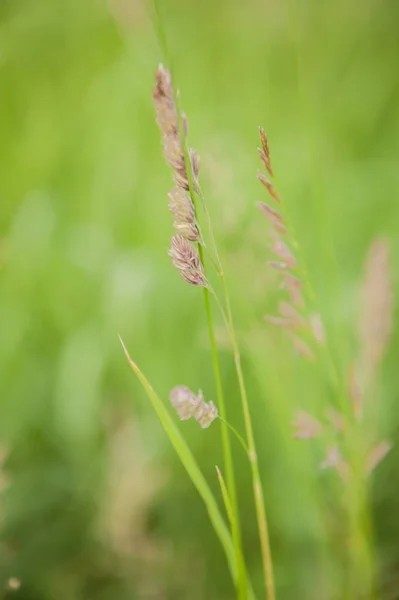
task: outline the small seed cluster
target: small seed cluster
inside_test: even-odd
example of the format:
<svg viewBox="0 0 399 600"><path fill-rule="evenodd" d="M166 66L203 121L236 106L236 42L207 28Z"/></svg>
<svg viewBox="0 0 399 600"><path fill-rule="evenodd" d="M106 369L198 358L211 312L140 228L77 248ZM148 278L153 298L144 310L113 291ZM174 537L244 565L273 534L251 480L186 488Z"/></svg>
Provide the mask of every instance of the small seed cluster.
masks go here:
<svg viewBox="0 0 399 600"><path fill-rule="evenodd" d="M178 415L181 420L187 420L193 418L197 421L202 428L208 428L213 421L218 417L218 412L217 408L212 401L206 403L200 390L196 395L187 386L178 386L173 388L170 394L170 400Z"/></svg>
<svg viewBox="0 0 399 600"><path fill-rule="evenodd" d="M306 305L302 289L303 285L301 279L296 275L298 263L294 250L296 244L290 238L288 226L280 210L264 202L259 202L258 207L268 220L271 227L270 232L271 240L270 249L275 258L269 261L269 265L281 274L281 287L287 291L289 300L282 300L279 304L277 316L266 316L265 319L272 324L285 328L289 333L294 347L297 352L310 360L315 360L315 353L306 339L310 338L320 344L324 343L324 332L320 316L316 314L305 316L304 312ZM270 151L268 141L264 129L259 128L261 147L257 149L268 176L261 172L258 173L258 179L266 189L274 204L281 205L281 201L271 180L274 175L271 165Z"/></svg>

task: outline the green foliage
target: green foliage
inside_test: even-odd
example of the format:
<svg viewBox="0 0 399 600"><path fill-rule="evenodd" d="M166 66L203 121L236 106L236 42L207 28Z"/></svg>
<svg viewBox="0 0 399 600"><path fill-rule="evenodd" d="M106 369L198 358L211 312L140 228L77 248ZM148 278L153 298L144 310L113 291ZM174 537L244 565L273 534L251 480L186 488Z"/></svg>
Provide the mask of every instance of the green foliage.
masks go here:
<svg viewBox="0 0 399 600"><path fill-rule="evenodd" d="M8 482L0 501L2 523L0 588L4 590L10 577L21 579L21 589L4 594L27 600L139 599L158 597L174 599L231 598L234 593L222 551L199 498L154 415L148 399L127 368L117 337L118 332L163 399L177 383L203 389L207 398L216 398L202 297L177 276L166 253L172 229L166 195L170 181L162 157L151 99L152 75L162 55L146 7L135 0L69 0L4 0L0 6L0 442L9 451L3 469ZM334 332L334 352L342 368L349 367L356 355L358 291L366 249L378 234L389 236L395 273L399 248L398 168L397 161L399 139L398 8L395 3L361 2L272 2L227 0L195 2L161 2L183 108L190 122L190 141L201 156L201 179L228 279L245 372L270 525L278 599L340 599L345 570L342 508L335 474L318 470L324 452L318 445L292 439L293 412L300 407L321 416L332 395L320 370L297 360L283 335L263 322L263 314L273 314L278 294L267 261L268 226L254 205L265 196L257 181L257 127L262 123L268 133L280 192L289 207L327 323ZM398 493L394 475L399 459L396 446L374 473L370 502L374 521L373 535L381 598L397 598ZM245 557L256 593L262 586L260 555L247 458L232 435ZM214 466L223 462L218 426L204 433L193 423L178 424L215 497L221 498ZM395 334L384 366L378 394L381 433L395 443L398 420L396 408L398 338ZM229 422L242 433L240 400L232 357L220 320L216 325ZM127 426L129 443L119 443Z"/></svg>

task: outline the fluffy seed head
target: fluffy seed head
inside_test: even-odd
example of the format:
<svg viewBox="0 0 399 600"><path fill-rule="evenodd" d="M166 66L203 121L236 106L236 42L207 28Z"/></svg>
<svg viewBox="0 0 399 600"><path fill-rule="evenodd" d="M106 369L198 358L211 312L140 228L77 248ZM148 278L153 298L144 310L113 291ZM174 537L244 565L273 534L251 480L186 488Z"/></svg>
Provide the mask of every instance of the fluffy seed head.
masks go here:
<svg viewBox="0 0 399 600"><path fill-rule="evenodd" d="M182 420L187 420L194 416L194 414L200 403L200 398L191 391L188 387L184 386L177 386L173 388L170 394L170 400L172 405L175 409L181 421Z"/></svg>
<svg viewBox="0 0 399 600"><path fill-rule="evenodd" d="M217 408L212 401L206 403L201 390L195 395L187 386L178 386L173 388L170 394L170 400L178 415L181 420L186 420L193 418L198 422L203 429L209 427L212 422L218 417L218 412Z"/></svg>
<svg viewBox="0 0 399 600"><path fill-rule="evenodd" d="M176 184L188 190L189 186L184 157L183 144L180 136L178 115L175 101L170 73L161 64L155 75L156 85L153 94L157 123L163 135L163 142L165 159L174 171L174 177ZM187 131L187 124L183 119L183 129Z"/></svg>
<svg viewBox="0 0 399 600"><path fill-rule="evenodd" d="M208 285L198 252L183 235L173 235L171 242L171 247L168 253L171 256L173 264L180 273L184 280L193 285L207 287Z"/></svg>
<svg viewBox="0 0 399 600"><path fill-rule="evenodd" d="M179 187L175 187L169 194L169 208L175 217L174 226L178 232L190 241L195 242L199 240L198 230L196 225L195 210L192 200L186 191Z"/></svg>

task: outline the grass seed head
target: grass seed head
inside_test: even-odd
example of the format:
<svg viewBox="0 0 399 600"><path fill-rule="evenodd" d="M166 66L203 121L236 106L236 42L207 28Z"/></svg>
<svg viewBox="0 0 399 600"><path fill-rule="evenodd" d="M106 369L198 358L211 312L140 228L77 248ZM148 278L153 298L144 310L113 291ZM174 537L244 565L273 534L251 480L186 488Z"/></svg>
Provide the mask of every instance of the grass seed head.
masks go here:
<svg viewBox="0 0 399 600"><path fill-rule="evenodd" d="M187 420L191 418L195 419L203 429L209 427L214 420L218 417L218 410L212 401L206 403L201 390L195 395L187 386L177 386L170 392L170 400L178 415L181 420Z"/></svg>
<svg viewBox="0 0 399 600"><path fill-rule="evenodd" d="M156 120L163 136L163 143L165 159L174 172L175 183L187 190L189 189L188 180L184 156L183 143L179 126L179 120L170 73L160 64L155 75L156 85L153 92L153 97L156 113ZM188 130L187 119L183 119L183 131Z"/></svg>
<svg viewBox="0 0 399 600"><path fill-rule="evenodd" d="M195 209L190 196L183 188L175 186L169 193L169 208L175 217L174 226L178 232L190 241L195 242L199 241L199 236L196 224Z"/></svg>
<svg viewBox="0 0 399 600"><path fill-rule="evenodd" d="M173 235L171 242L171 247L168 253L171 256L173 264L180 273L184 280L193 285L207 287L208 285L200 258L198 252L183 235Z"/></svg>
<svg viewBox="0 0 399 600"><path fill-rule="evenodd" d="M270 151L268 142L266 134L263 128L259 126L259 132L262 148L258 148L259 155L267 171L272 178L274 176L273 171L271 167L271 162Z"/></svg>

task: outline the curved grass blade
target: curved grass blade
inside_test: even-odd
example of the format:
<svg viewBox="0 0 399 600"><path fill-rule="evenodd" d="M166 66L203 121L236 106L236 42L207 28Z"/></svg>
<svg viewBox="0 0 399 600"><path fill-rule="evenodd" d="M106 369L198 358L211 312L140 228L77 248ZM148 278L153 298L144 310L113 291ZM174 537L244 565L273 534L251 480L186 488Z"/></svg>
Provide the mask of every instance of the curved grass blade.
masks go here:
<svg viewBox="0 0 399 600"><path fill-rule="evenodd" d="M188 474L193 484L196 488L204 503L207 509L210 520L224 550L231 575L236 586L237 585L239 574L239 567L237 563L235 550L231 535L225 523L213 494L201 471L192 453L163 403L145 376L134 361L131 358L121 337L119 335L119 339L127 359L132 369L141 383L159 418L163 427ZM248 597L252 600L256 600L248 582Z"/></svg>

